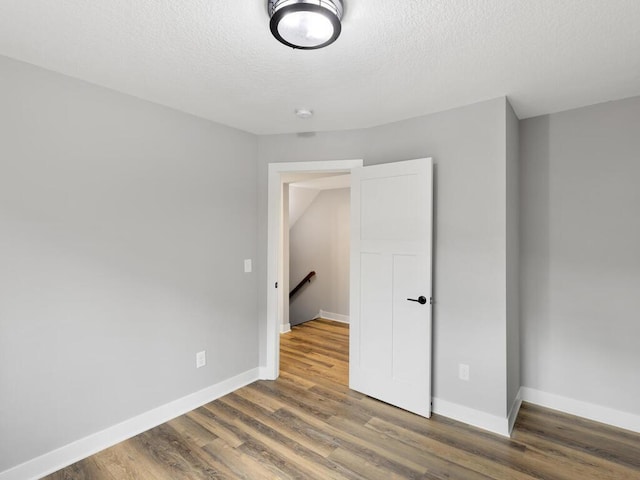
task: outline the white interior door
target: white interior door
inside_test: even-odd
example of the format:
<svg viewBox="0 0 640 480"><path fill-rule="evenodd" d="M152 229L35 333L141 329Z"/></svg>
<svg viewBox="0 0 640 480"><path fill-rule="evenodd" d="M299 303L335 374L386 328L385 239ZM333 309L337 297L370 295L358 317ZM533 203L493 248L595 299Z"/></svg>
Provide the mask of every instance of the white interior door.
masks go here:
<svg viewBox="0 0 640 480"><path fill-rule="evenodd" d="M351 212L350 388L417 414L429 417L431 412L431 358L432 234L433 168L431 158L406 161L352 169Z"/></svg>

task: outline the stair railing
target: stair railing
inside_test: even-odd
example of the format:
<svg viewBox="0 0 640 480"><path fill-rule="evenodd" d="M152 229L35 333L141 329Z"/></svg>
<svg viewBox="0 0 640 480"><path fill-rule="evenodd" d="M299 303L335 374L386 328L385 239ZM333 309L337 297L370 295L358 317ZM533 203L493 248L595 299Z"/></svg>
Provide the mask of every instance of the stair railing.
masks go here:
<svg viewBox="0 0 640 480"><path fill-rule="evenodd" d="M289 295L289 298L292 298L306 283L310 283L312 278L316 275L316 271L312 271L307 274L303 280L299 282L293 290L292 289Z"/></svg>

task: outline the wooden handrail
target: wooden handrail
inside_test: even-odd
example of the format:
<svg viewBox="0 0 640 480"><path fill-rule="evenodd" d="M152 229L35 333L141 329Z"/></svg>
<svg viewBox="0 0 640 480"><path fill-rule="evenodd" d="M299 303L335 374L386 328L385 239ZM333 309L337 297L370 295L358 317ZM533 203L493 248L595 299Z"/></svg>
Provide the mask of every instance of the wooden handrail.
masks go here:
<svg viewBox="0 0 640 480"><path fill-rule="evenodd" d="M305 283L310 282L312 277L316 275L316 271L312 271L307 274L303 280L299 282L297 286L290 292L289 298L291 298L302 288Z"/></svg>

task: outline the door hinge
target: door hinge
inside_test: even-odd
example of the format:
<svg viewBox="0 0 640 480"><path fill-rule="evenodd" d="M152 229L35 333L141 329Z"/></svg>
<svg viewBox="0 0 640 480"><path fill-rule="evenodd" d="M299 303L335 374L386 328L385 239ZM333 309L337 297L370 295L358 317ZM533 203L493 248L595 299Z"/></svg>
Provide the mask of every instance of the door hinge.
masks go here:
<svg viewBox="0 0 640 480"><path fill-rule="evenodd" d="M430 305L433 305L433 297L430 297L429 302Z"/></svg>

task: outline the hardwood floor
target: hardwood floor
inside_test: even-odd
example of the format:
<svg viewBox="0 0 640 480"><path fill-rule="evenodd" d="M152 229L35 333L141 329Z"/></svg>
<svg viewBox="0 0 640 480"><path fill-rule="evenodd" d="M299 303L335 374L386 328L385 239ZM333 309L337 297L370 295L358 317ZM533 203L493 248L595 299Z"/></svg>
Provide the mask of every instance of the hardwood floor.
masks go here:
<svg viewBox="0 0 640 480"><path fill-rule="evenodd" d="M281 337L281 375L277 381L259 381L191 412L48 476L47 480L194 479L385 479L558 479L605 480L640 479L640 435L613 428L524 403L511 440L436 415L427 420L348 390L348 326L324 320L316 320L294 328L292 332Z"/></svg>

